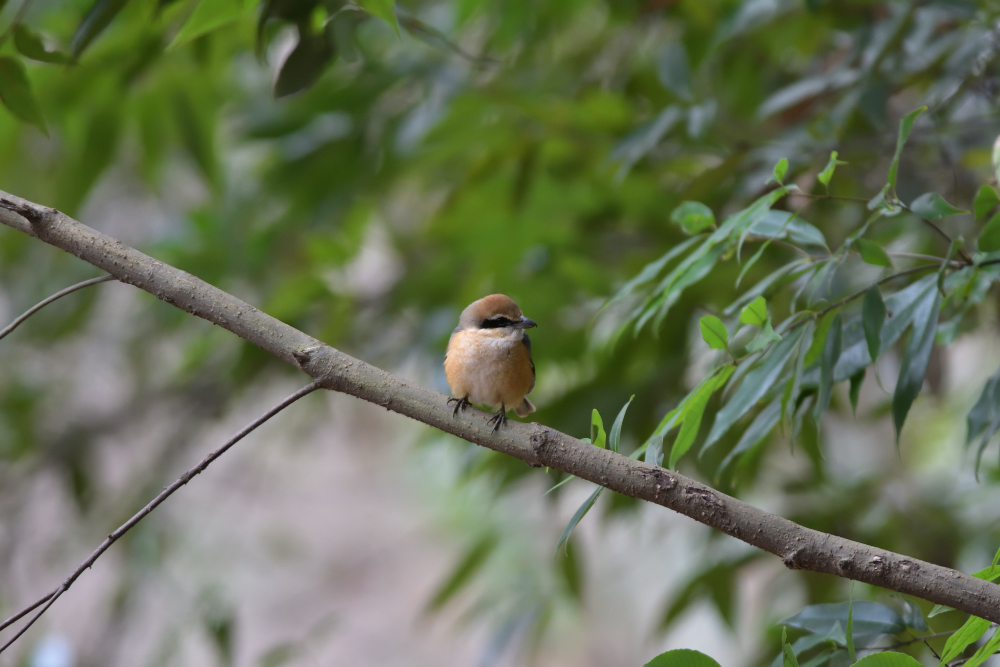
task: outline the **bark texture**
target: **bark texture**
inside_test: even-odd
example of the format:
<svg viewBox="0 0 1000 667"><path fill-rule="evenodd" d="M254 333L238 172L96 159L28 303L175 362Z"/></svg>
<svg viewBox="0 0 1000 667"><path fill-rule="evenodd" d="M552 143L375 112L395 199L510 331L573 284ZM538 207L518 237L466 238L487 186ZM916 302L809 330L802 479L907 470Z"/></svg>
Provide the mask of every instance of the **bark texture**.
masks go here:
<svg viewBox="0 0 1000 667"><path fill-rule="evenodd" d="M454 417L444 395L410 383L339 351L271 317L251 305L187 273L152 258L61 213L0 191L0 222L75 255L124 282L136 286L162 300L221 327L296 366L325 387L369 401L479 445L513 456L532 466L545 466L564 471L628 496L659 504L781 558L786 566L852 579L948 606L1000 623L1000 587L957 571L807 528L731 497L673 471L634 460L610 451L595 447L542 425L508 422L506 429L494 434L486 423L486 413L473 408Z"/></svg>

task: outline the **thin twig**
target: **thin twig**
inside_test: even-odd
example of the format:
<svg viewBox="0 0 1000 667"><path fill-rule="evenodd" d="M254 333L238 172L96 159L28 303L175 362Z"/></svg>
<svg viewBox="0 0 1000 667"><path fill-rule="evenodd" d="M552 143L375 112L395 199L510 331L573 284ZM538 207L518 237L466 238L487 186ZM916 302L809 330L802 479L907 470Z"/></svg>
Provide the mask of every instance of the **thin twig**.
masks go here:
<svg viewBox="0 0 1000 667"><path fill-rule="evenodd" d="M428 42L435 41L472 63L481 66L502 64L497 60L487 56L476 56L465 51L442 32L431 26L411 16L397 15L399 24L418 37Z"/></svg>
<svg viewBox="0 0 1000 667"><path fill-rule="evenodd" d="M46 596L0 624L0 632L43 603L45 604L15 635L0 648L0 654L8 648L29 629L74 582L87 569L115 542L171 495L208 467L213 461L262 424L296 401L321 387L320 382L314 381L289 396L245 427L224 444L209 454L200 462L167 487L144 507L105 539L89 557L79 565L73 573L59 586Z"/></svg>
<svg viewBox="0 0 1000 667"><path fill-rule="evenodd" d="M821 310L810 314L799 321L791 325L788 329L790 331L802 325L810 319L820 318L827 313L851 301L864 295L871 287L870 285L833 303ZM880 285L896 278L920 271L931 269L940 269L940 264L930 264L913 267L895 273L878 280L873 284Z"/></svg>
<svg viewBox="0 0 1000 667"><path fill-rule="evenodd" d="M814 194L797 191L791 191L793 192L788 192L786 196L793 197L802 197L814 200L830 200L854 202L867 204L870 200L862 198L847 196L824 194Z"/></svg>
<svg viewBox="0 0 1000 667"><path fill-rule="evenodd" d="M897 202L901 209L916 217L933 230L946 241L948 241L950 247L953 242L952 238L937 225L932 221L916 213L908 206L901 202ZM967 264L971 264L973 260L962 247L958 247L957 251L962 258Z"/></svg>
<svg viewBox="0 0 1000 667"><path fill-rule="evenodd" d="M0 332L0 340L9 334L32 315L39 310L62 297L81 289L89 286L109 281L116 280L114 276L108 275L104 275L99 277L80 282L52 295L34 306L16 319L9 325Z"/></svg>

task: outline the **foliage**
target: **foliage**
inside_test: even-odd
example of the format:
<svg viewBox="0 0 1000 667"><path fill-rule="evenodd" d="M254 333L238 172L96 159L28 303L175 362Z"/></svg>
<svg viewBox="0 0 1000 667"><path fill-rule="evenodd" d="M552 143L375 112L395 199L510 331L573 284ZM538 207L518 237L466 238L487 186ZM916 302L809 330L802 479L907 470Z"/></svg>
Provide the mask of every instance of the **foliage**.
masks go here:
<svg viewBox="0 0 1000 667"><path fill-rule="evenodd" d="M777 0L509 2L430 1L246 0L96 0L33 6L11 2L0 43L0 183L4 189L102 225L132 192L160 215L130 214L121 237L354 354L390 367L417 352L434 368L461 307L488 292L508 292L536 321L537 419L563 431L590 434L594 444L703 477L735 495L769 492L803 524L954 567L988 560L996 523L970 516L955 483L902 499L889 497L890 482L918 484L904 466L844 475L834 468L831 431L847 418L842 383L862 425L892 422L900 459L909 464L934 444L911 422L927 406L947 348L988 328L1000 266L1000 217L991 150L997 133L997 7L971 2L841 2ZM73 344L101 317L91 294L29 320L20 347L0 346L0 455L4 462L51 460L84 513L102 498L91 456L106 424L93 417L82 427L43 427L58 410L56 370L39 377L22 349ZM121 344L136 397L168 391L192 398L207 420L244 387L276 368L261 352L203 328L164 306L145 301ZM802 666L846 652L847 613L859 653L881 636L903 642L924 621L916 602L858 601L849 606L837 582L785 572L810 603L786 623L798 636L787 646ZM8 230L0 232L0 271L7 300L21 308L86 275L84 267ZM744 560L712 555L687 577L689 585L664 606L665 630L702 598L731 620ZM994 374L961 411L976 470L987 490L996 486L998 465L984 455L1000 426L1000 376ZM480 585L500 536L476 534L430 604L441 608L462 588ZM631 503L596 489L565 527L552 568L566 568L578 524L592 507L606 508L610 520L629 521ZM500 491L538 471L508 465L484 452L465 452L467 476L495 480ZM857 664L890 664L900 653L863 656ZM782 466L785 441L795 447L797 467ZM966 633L931 644L954 652ZM955 613L941 617L946 630L962 626ZM772 635L764 665L783 647ZM620 414L607 433L599 415ZM892 396L864 385L873 376Z"/></svg>

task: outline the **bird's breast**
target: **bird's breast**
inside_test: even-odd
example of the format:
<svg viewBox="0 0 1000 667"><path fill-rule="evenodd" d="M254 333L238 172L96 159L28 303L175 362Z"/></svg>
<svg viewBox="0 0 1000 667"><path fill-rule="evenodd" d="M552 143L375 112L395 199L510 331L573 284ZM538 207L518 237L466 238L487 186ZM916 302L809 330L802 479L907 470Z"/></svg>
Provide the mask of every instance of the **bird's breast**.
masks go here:
<svg viewBox="0 0 1000 667"><path fill-rule="evenodd" d="M453 394L458 397L468 396L472 402L498 407L502 404L509 408L519 403L529 391L533 379L529 352L521 339L480 334L475 331L458 331L451 337L445 362L446 377Z"/></svg>

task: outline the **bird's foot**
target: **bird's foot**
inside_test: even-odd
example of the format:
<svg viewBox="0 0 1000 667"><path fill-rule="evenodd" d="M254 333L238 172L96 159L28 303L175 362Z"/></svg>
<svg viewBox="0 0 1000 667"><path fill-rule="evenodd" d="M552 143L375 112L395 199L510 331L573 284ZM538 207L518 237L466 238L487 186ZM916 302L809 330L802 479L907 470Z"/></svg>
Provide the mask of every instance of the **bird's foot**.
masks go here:
<svg viewBox="0 0 1000 667"><path fill-rule="evenodd" d="M505 406L501 405L501 408L486 422L493 425L493 432L495 433L502 428L505 427L507 419Z"/></svg>
<svg viewBox="0 0 1000 667"><path fill-rule="evenodd" d="M457 416L459 411L464 412L465 408L471 404L468 399L468 395L467 397L457 398L453 397L448 399L447 404L455 403L455 407L453 412L453 416Z"/></svg>

